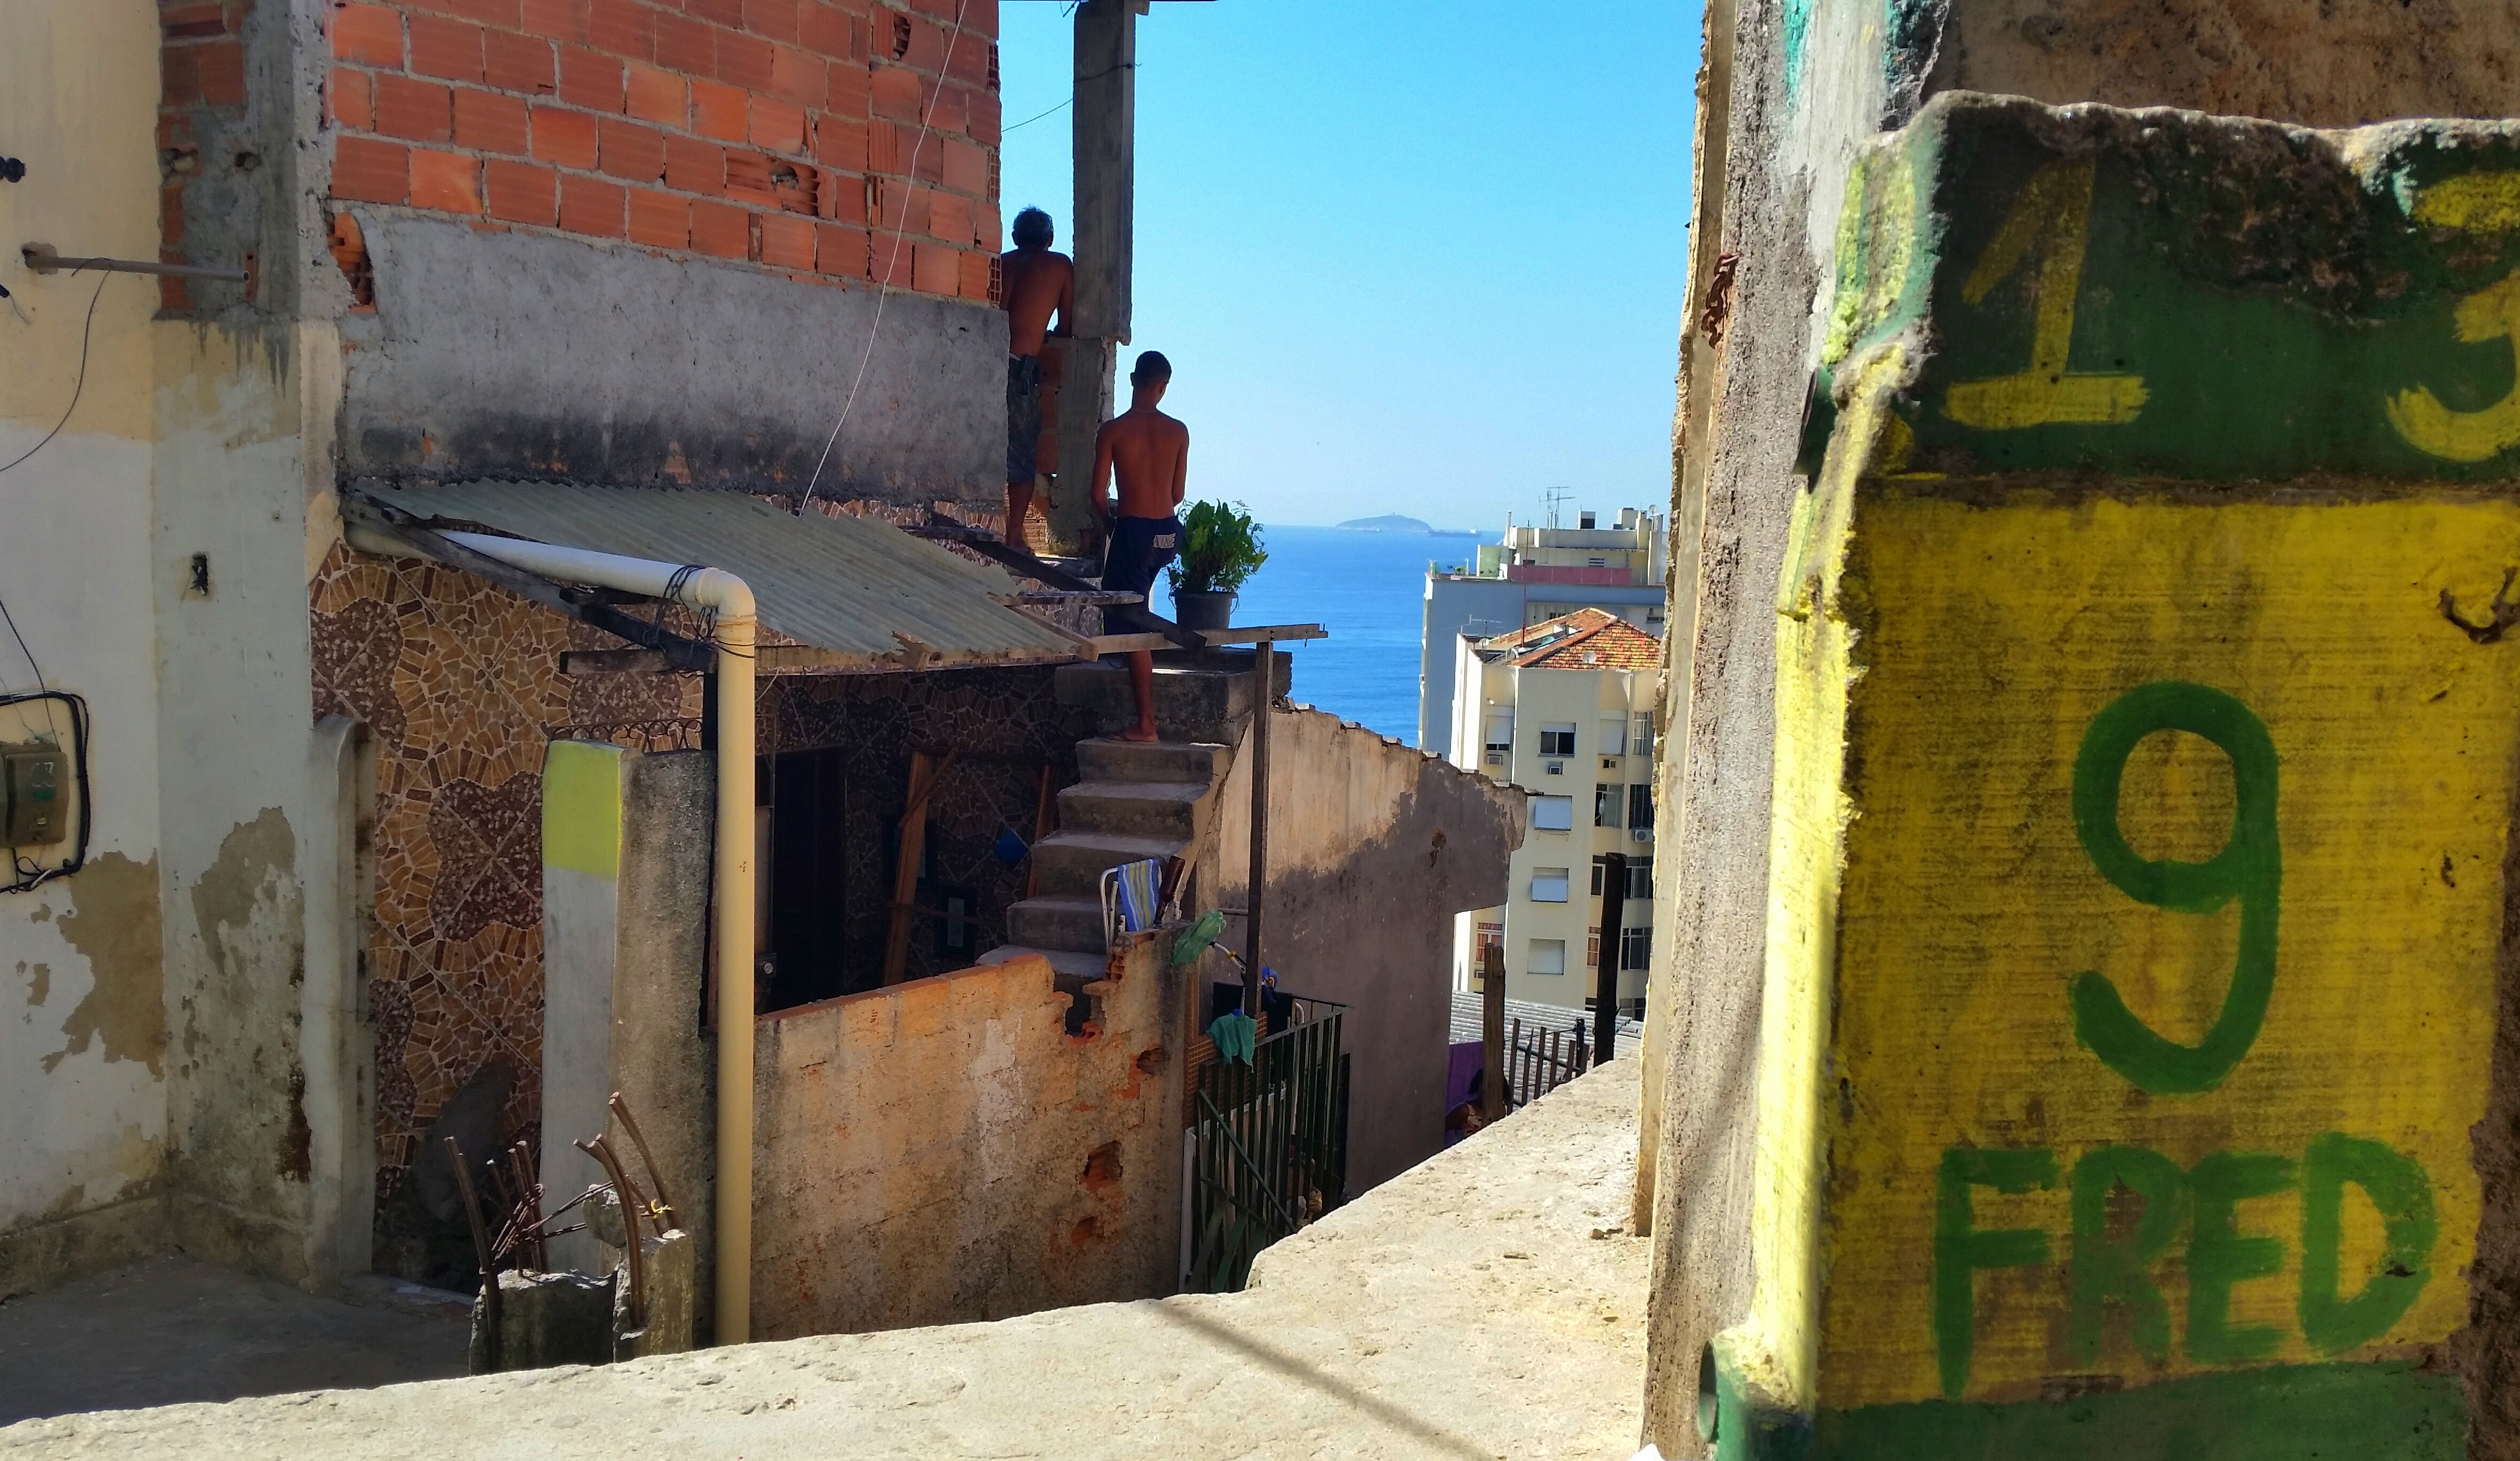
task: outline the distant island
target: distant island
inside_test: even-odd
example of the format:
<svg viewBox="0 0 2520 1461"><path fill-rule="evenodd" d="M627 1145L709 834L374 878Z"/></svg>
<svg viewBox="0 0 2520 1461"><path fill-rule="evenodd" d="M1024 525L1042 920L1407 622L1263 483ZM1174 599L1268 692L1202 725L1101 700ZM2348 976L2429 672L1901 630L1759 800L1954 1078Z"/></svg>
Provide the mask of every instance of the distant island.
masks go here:
<svg viewBox="0 0 2520 1461"><path fill-rule="evenodd" d="M1418 519L1396 513L1379 517L1352 520L1335 525L1340 529L1405 535L1421 535L1441 537L1475 538L1480 535L1471 529L1438 529Z"/></svg>

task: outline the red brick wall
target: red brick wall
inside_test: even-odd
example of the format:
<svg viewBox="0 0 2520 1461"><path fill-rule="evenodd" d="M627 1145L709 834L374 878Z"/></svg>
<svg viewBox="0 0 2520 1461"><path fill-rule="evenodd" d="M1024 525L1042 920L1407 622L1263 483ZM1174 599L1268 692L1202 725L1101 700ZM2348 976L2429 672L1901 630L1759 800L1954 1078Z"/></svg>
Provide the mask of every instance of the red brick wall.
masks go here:
<svg viewBox="0 0 2520 1461"><path fill-rule="evenodd" d="M233 213L240 190L237 172L260 166L252 149L234 143L246 115L247 68L243 33L250 0L159 0L161 34L161 109L158 137L161 171L161 261L234 263L232 248L215 248L216 259L196 259L188 251L187 199L197 195L202 207ZM161 308L183 311L197 306L193 289L184 279L160 279ZM256 273L258 262L248 245L242 263ZM254 291L249 286L245 297L250 303Z"/></svg>
<svg viewBox="0 0 2520 1461"><path fill-rule="evenodd" d="M996 0L332 0L327 30L333 58L324 110L336 147L333 197L475 218L484 224L618 241L675 253L743 260L802 278L885 282L931 295L988 300L1001 226L997 195ZM947 55L959 6L962 31Z"/></svg>

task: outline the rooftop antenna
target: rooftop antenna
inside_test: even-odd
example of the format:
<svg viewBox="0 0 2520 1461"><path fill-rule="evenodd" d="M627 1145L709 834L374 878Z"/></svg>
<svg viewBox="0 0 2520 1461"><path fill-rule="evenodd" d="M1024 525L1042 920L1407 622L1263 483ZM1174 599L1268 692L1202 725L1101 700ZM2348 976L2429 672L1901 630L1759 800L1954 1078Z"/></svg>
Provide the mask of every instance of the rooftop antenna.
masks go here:
<svg viewBox="0 0 2520 1461"><path fill-rule="evenodd" d="M1572 494L1571 487L1561 485L1547 489L1541 494L1548 508L1550 528L1554 529L1560 527L1560 510L1563 504Z"/></svg>

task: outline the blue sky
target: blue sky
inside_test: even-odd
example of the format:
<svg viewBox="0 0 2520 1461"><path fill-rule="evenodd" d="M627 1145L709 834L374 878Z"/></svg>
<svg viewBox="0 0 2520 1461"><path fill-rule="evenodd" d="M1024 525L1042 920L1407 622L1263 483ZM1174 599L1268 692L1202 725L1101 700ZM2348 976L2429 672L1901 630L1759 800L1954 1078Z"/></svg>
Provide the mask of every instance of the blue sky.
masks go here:
<svg viewBox="0 0 2520 1461"><path fill-rule="evenodd" d="M1498 527L1508 512L1531 522L1549 486L1573 487L1569 506L1659 505L1668 499L1668 441L1685 253L1698 8L1666 0L1607 0L1568 7L1458 0L1163 0L1140 23L1135 346L1163 349L1179 373L1165 406L1192 429L1191 495L1247 501L1264 521L1319 524L1398 511L1445 527ZM1067 111L1016 127L1068 96L1072 23L1056 0L1009 0L1001 5L1005 210L1044 205L1068 241L1071 135Z"/></svg>

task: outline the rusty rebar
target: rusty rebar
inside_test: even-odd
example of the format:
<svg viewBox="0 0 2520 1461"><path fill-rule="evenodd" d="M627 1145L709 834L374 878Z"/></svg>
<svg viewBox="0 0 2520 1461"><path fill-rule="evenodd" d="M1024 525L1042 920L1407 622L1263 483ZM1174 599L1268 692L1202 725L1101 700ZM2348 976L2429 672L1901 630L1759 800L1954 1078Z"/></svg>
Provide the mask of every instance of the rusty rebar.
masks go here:
<svg viewBox="0 0 2520 1461"><path fill-rule="evenodd" d="M497 1370L500 1362L502 1306L493 1254L477 1195L467 1166L467 1161L455 1137L444 1138L474 1243L482 1285L479 1301L487 1333L486 1357L490 1370Z"/></svg>
<svg viewBox="0 0 2520 1461"><path fill-rule="evenodd" d="M591 1139L573 1143L598 1161L610 1177L624 1223L626 1277L629 1288L628 1311L632 1330L644 1329L644 1269L640 1223L642 1201L604 1134L599 1134Z"/></svg>
<svg viewBox="0 0 2520 1461"><path fill-rule="evenodd" d="M656 1214L660 1219L671 1219L677 1215L652 1151L621 1094L616 1090L610 1095L609 1108L632 1140L654 1191ZM660 1234L670 1223L660 1220L658 1224Z"/></svg>

